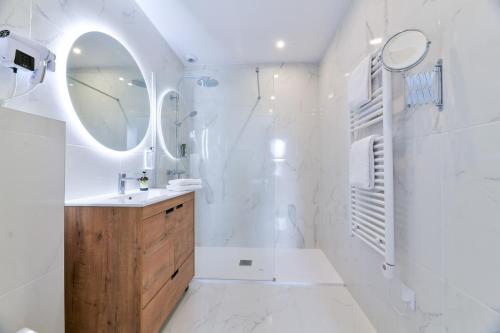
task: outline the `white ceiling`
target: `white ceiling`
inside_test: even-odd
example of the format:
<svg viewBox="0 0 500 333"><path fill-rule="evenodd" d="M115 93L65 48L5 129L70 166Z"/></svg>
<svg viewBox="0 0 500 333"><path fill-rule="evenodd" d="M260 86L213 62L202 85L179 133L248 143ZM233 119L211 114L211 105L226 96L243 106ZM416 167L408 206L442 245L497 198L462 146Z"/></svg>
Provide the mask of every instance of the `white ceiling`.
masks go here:
<svg viewBox="0 0 500 333"><path fill-rule="evenodd" d="M139 5L178 55L183 61L186 54L197 55L200 64L245 64L287 62L318 62L322 57L337 28L350 0L136 0ZM279 38L286 42L285 49L279 50L274 45Z"/></svg>

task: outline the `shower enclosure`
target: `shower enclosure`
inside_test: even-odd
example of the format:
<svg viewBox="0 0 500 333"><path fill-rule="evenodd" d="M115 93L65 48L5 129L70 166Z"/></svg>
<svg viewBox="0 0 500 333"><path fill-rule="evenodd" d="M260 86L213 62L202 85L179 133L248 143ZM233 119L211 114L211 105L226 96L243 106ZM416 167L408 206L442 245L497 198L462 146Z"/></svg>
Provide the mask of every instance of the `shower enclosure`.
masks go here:
<svg viewBox="0 0 500 333"><path fill-rule="evenodd" d="M177 139L177 152L181 141L187 143L186 158L177 158L176 174L170 174L172 178L181 175L183 171L190 177L203 179L204 188L197 193L196 208L196 274L197 278L220 279L271 280L274 276L274 200L273 165L270 147L272 118L263 115L263 106L260 95L260 79L258 69L245 67L238 70L210 69L193 70L178 84L177 113L173 113L168 122L175 125L169 127ZM182 123L182 118L189 119L191 127L175 126L176 121Z"/></svg>
<svg viewBox="0 0 500 333"><path fill-rule="evenodd" d="M297 262L302 259L308 264L310 252L304 250L315 248L317 236L313 230L319 216L317 199L320 173L318 160L319 146L317 107L317 66L305 64L289 65L277 64L257 67L248 65L207 66L191 68L179 82L175 91L168 92L162 100L156 173L158 186L164 186L169 179L181 177L202 178L204 187L196 193L196 277L201 278L226 279L296 281L311 269Z"/></svg>

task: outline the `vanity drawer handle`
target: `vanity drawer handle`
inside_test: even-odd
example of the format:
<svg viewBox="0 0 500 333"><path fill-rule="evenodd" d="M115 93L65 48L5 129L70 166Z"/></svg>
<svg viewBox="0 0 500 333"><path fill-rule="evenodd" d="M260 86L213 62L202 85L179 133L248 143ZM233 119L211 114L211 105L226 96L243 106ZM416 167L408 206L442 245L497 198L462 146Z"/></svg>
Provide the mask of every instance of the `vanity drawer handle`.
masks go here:
<svg viewBox="0 0 500 333"><path fill-rule="evenodd" d="M179 272L179 269L178 269L172 274L171 279L173 280Z"/></svg>
<svg viewBox="0 0 500 333"><path fill-rule="evenodd" d="M183 207L183 204L180 204L176 206L176 209L179 209Z"/></svg>
<svg viewBox="0 0 500 333"><path fill-rule="evenodd" d="M171 209L168 209L165 211L167 215L173 212L174 210L174 208L169 208Z"/></svg>

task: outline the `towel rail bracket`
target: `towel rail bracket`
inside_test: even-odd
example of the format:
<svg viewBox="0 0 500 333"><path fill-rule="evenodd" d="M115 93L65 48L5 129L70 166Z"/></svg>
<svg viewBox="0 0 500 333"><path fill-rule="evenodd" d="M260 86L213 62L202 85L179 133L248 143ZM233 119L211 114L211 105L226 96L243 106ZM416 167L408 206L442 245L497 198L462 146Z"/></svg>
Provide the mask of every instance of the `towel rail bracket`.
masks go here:
<svg viewBox="0 0 500 333"><path fill-rule="evenodd" d="M394 265L387 263L383 263L381 269L382 267L382 270L384 277L388 279L392 279L394 277L395 267Z"/></svg>

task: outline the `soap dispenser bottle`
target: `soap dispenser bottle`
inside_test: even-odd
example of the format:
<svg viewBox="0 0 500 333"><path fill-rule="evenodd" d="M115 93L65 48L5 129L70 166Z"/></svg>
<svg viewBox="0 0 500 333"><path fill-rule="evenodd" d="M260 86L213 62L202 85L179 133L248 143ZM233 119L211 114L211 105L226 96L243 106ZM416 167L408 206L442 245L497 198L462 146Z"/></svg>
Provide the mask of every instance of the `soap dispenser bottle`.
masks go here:
<svg viewBox="0 0 500 333"><path fill-rule="evenodd" d="M141 191L148 191L149 187L149 179L146 174L146 171L142 171L143 174L141 178L139 178L140 190Z"/></svg>

